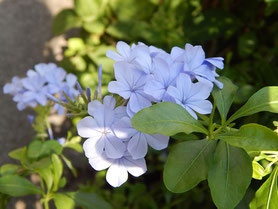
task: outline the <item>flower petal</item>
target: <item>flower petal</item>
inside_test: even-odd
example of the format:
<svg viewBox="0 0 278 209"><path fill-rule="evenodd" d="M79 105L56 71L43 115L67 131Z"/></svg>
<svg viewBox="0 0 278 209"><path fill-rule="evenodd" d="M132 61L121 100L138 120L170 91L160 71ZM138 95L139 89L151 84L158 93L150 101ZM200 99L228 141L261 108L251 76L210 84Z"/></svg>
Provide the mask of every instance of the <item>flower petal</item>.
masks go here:
<svg viewBox="0 0 278 209"><path fill-rule="evenodd" d="M130 174L136 177L138 177L145 173L147 170L145 159L143 158L135 160L130 157L125 157L123 160L125 167Z"/></svg>
<svg viewBox="0 0 278 209"><path fill-rule="evenodd" d="M109 184L114 187L118 187L120 186L127 181L128 177L128 173L127 170L121 161L121 159L117 159L119 160L114 160L113 164L110 166L106 174L106 179Z"/></svg>
<svg viewBox="0 0 278 209"><path fill-rule="evenodd" d="M156 150L160 150L164 149L168 146L169 140L169 136L166 136L159 134L152 135L148 134L144 134L146 139L148 143L152 148Z"/></svg>
<svg viewBox="0 0 278 209"><path fill-rule="evenodd" d="M114 160L107 158L104 153L101 155L95 156L91 158L89 158L89 163L94 169L98 171L103 170L107 168L112 164Z"/></svg>
<svg viewBox="0 0 278 209"><path fill-rule="evenodd" d="M145 135L143 133L139 132L136 133L138 134L136 134L132 137L128 143L128 148L127 146L128 151L134 160L135 159L139 159L145 157L145 156L147 153L148 147Z"/></svg>
<svg viewBox="0 0 278 209"><path fill-rule="evenodd" d="M90 116L88 116L80 120L77 124L77 128L78 134L82 137L86 138L93 137L101 137L102 133L96 130L99 128L95 120L95 119Z"/></svg>

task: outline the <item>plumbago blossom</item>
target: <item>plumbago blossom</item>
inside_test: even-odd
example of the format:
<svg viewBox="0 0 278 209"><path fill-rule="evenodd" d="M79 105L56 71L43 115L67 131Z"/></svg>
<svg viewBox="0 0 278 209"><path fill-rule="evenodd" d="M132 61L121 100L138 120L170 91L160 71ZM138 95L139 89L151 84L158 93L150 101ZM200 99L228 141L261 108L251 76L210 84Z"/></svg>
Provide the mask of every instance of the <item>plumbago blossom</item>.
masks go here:
<svg viewBox="0 0 278 209"><path fill-rule="evenodd" d="M197 113L204 114L210 114L212 110L212 105L208 98L215 83L220 89L224 85L215 79L219 76L217 75L216 68L223 69L223 58L219 57L211 58L205 58L205 54L201 46L193 46L189 44L185 44L185 49L174 47L169 54L162 50L153 46L148 46L142 43L130 46L121 41L116 44L117 52L109 50L106 55L115 61L114 65L115 81L111 81L108 86L108 91L123 98L125 101L121 106L115 107L116 102L113 96L106 96L101 103L101 93L99 93L99 100L95 100L88 103L88 116L80 120L77 125L78 134L82 137L87 138L83 145L84 152L89 161L89 163L96 171L107 169L106 178L108 183L114 187L118 187L128 180L128 173L136 177L145 173L147 169L145 159L149 146L156 150L160 150L165 149L168 145L169 137L160 134L152 135L143 133L136 130L132 127L131 122L132 117L139 111L144 108L150 107L154 103L164 101L173 102L181 105L193 117L197 119ZM98 91L101 92L101 76L102 72L100 65L99 72L99 87ZM91 94L87 90L86 95Z"/></svg>
<svg viewBox="0 0 278 209"><path fill-rule="evenodd" d="M44 64L46 63L42 63L35 65L34 70L28 70L25 78L20 78L16 76L13 78L11 83L7 83L3 88L3 93L12 95L15 102L17 102L17 109L22 110L29 106L34 108L39 104L43 106L46 106L49 98L53 98L53 95L59 94L62 101L67 103L67 101L62 92L64 91L72 100L79 94L75 87L77 79L75 75L71 74L67 74L65 70L52 63ZM58 112L58 114L64 114L64 107L58 104L55 104L54 107Z"/></svg>

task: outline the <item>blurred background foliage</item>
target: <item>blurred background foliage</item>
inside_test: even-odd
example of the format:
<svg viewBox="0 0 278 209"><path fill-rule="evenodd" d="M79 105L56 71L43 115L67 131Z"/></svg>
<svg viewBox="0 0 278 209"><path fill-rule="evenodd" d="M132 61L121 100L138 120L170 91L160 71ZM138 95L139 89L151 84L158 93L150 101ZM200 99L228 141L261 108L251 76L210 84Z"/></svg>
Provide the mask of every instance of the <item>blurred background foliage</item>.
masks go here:
<svg viewBox="0 0 278 209"><path fill-rule="evenodd" d="M53 24L53 34L58 35L63 34L70 30L77 30L79 36L73 37L68 36L68 45L64 52L64 58L59 65L78 76L81 85L95 89L97 85L97 70L99 65L103 64L103 88L106 93L108 82L114 78L113 71L113 61L105 56L106 51L110 49L115 50L116 42L121 40L130 44L140 42L159 47L169 52L173 46L184 47L185 43L190 43L196 45L202 45L206 53L206 57L213 57L220 56L225 58L225 69L219 73L228 77L240 88L232 112L242 104L256 91L264 86L278 85L278 0L74 0L74 8L62 10L55 18ZM204 183L191 191L184 194L172 194L166 190L162 182L162 173L164 161L163 154L154 152L147 157L148 173L139 179L132 179L121 188L110 190L105 182L104 173L98 171L92 183L93 187L83 188L85 190L95 190L111 202L114 208L183 208L215 208L211 202L208 187ZM276 119L274 114L261 113L241 120L238 125L248 122L256 122L273 128L272 121ZM254 190L250 189L245 198L237 208L248 208L248 202ZM258 188L257 182L253 182L254 187Z"/></svg>

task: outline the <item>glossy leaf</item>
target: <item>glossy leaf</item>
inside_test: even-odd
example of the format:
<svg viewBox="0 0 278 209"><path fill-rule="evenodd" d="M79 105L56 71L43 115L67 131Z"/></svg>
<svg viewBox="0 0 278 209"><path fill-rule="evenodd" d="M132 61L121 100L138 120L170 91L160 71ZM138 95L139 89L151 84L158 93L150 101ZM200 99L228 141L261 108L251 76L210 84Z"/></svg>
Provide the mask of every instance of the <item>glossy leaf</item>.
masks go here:
<svg viewBox="0 0 278 209"><path fill-rule="evenodd" d="M62 147L56 140L50 140L43 142L38 140L34 140L36 141L31 142L29 146L28 147L27 154L29 158L36 158L34 159L41 157L48 156L53 153L61 154L63 148Z"/></svg>
<svg viewBox="0 0 278 209"><path fill-rule="evenodd" d="M224 84L224 85L223 89L219 89L218 87L215 87L212 92L213 97L216 102L216 105L218 110L220 114L222 119L226 121L226 118L229 110L235 97L238 87L233 84L232 81L225 77L221 77L217 79Z"/></svg>
<svg viewBox="0 0 278 209"><path fill-rule="evenodd" d="M252 171L251 160L247 153L243 149L235 147L228 145L226 142L220 141L217 145L216 150L214 155L214 159L209 169L208 176L208 181L211 192L212 198L214 202L218 209L233 209L240 201L243 197L251 181L252 177Z"/></svg>
<svg viewBox="0 0 278 209"><path fill-rule="evenodd" d="M50 168L50 166L46 168L41 168L36 170L39 174L44 180L49 191L52 187L53 183L53 174Z"/></svg>
<svg viewBox="0 0 278 209"><path fill-rule="evenodd" d="M96 194L92 192L88 193L78 192L71 192L66 194L73 199L77 205L81 206L84 209L112 209L112 208L107 202L103 200Z"/></svg>
<svg viewBox="0 0 278 209"><path fill-rule="evenodd" d="M278 150L278 136L275 132L268 128L264 126L257 124L246 124L248 125L244 125L236 132L232 132L225 134L223 134L216 136L219 139L223 140L232 145L235 146L243 148L249 151L261 151L274 150Z"/></svg>
<svg viewBox="0 0 278 209"><path fill-rule="evenodd" d="M271 175L257 191L254 198L250 204L250 209L276 209L278 204L278 200L277 181L278 170L278 166L277 164L274 170L273 170Z"/></svg>
<svg viewBox="0 0 278 209"><path fill-rule="evenodd" d="M17 149L10 152L9 152L8 156L9 154L9 158L10 157L17 160L21 160L23 159L27 149L25 148L27 147L24 147Z"/></svg>
<svg viewBox="0 0 278 209"><path fill-rule="evenodd" d="M101 2L101 0L74 0L75 8L76 13L81 17L92 16L96 16L97 12L98 13Z"/></svg>
<svg viewBox="0 0 278 209"><path fill-rule="evenodd" d="M182 107L180 105L168 102L162 102L154 105L148 108L142 110L135 114L135 115L132 119L132 126L136 129L144 133L155 134L159 133L164 135L169 136L182 132L189 134L189 133L196 132L207 133L207 131L198 120L195 119Z"/></svg>
<svg viewBox="0 0 278 209"><path fill-rule="evenodd" d="M37 194L41 193L41 191L27 179L19 176L13 175L10 175L6 176L0 177L0 192L6 194L13 196L22 196L30 194Z"/></svg>
<svg viewBox="0 0 278 209"><path fill-rule="evenodd" d="M56 193L54 196L54 202L57 209L73 209L75 208L75 204L74 200L67 195L65 194L60 193Z"/></svg>
<svg viewBox="0 0 278 209"><path fill-rule="evenodd" d="M1 166L0 171L0 175L5 176L3 175L8 175L15 174L20 167L19 165L13 164L5 164Z"/></svg>
<svg viewBox="0 0 278 209"><path fill-rule="evenodd" d="M163 176L165 185L170 191L178 193L185 192L193 188L200 182L207 179L208 172L209 166L212 160L213 155L215 148L216 141L204 139L204 140L187 141L179 143L172 148L168 157L164 170Z"/></svg>
<svg viewBox="0 0 278 209"><path fill-rule="evenodd" d="M58 155L54 154L52 156L52 160L54 181L54 186L53 190L56 191L58 189L58 185L63 172L63 165L61 160Z"/></svg>
<svg viewBox="0 0 278 209"><path fill-rule="evenodd" d="M265 87L261 89L251 96L245 105L244 105L235 113L231 116L228 121L229 123L241 117L246 116L257 113L262 111L266 111L274 113L278 113L278 86L273 86L269 87Z"/></svg>
<svg viewBox="0 0 278 209"><path fill-rule="evenodd" d="M73 9L66 9L64 10L63 10L55 17L53 21L52 30L54 35L58 35L63 33L68 30L75 27L80 27L82 23L78 16L76 14Z"/></svg>

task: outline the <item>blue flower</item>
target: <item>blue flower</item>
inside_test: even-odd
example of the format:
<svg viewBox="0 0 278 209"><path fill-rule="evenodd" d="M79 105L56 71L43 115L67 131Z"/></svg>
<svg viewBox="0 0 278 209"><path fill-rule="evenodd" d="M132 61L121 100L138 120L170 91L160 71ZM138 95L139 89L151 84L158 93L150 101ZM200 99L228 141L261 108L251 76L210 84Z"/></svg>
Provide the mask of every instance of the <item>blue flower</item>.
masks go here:
<svg viewBox="0 0 278 209"><path fill-rule="evenodd" d="M48 93L48 90L46 86L45 85L45 79L41 76L38 74L36 75L31 76L22 79L22 83L24 87L27 90L23 93L22 97L22 101L32 107L36 104L38 103L44 106L47 104L47 98L46 94Z"/></svg>
<svg viewBox="0 0 278 209"><path fill-rule="evenodd" d="M135 113L144 108L151 106L151 104L150 100L146 94L144 92L144 87L146 80L146 74L141 71L134 69L134 66L125 62L118 62L114 64L114 66L116 81L113 81L109 83L108 87L108 91L112 93L115 93L119 95L125 99L129 99L128 105L127 103L128 109L132 112L127 112L130 114Z"/></svg>
<svg viewBox="0 0 278 209"><path fill-rule="evenodd" d="M211 113L212 109L212 105L210 101L206 100L209 96L213 86L210 82L206 80L199 77L196 77L200 80L196 83L192 83L191 79L188 75L184 74L180 74L177 79L176 83L176 87L170 85L167 91L167 92L174 100L174 102L184 107L189 113L191 115L196 119L197 119L197 114L193 111L195 111L201 114L207 114Z"/></svg>
<svg viewBox="0 0 278 209"><path fill-rule="evenodd" d="M152 148L156 150L160 150L165 149L168 145L169 140L169 136L164 136L160 134L151 135L140 132L133 128L131 124L131 118L127 117L122 117L113 127L115 135L123 140L125 140L127 144L127 149L133 159L139 159L144 157L147 153L148 149L148 145L152 147Z"/></svg>
<svg viewBox="0 0 278 209"><path fill-rule="evenodd" d="M78 133L81 137L88 138L85 142L83 146L87 157L89 158L93 157L97 155L99 156L105 153L107 157L112 158L119 158L123 156L125 151L125 146L122 140L117 137L114 133L112 127L115 120L115 114L114 109L115 103L115 99L111 97L105 97L103 103L103 104L96 100L89 103L88 106L88 112L90 116L85 117L77 123L77 127Z"/></svg>
<svg viewBox="0 0 278 209"><path fill-rule="evenodd" d="M138 177L145 173L147 169L146 164L146 162L144 158L134 160L127 151L126 151L124 155L121 157L117 159L112 159L108 157L104 154L95 156L89 158L89 162L92 167L96 170L98 171L103 170L108 168L106 175L106 179L109 184L114 187L118 187L120 186L127 181L128 177L128 173L136 177ZM85 155L87 151L85 149Z"/></svg>
<svg viewBox="0 0 278 209"><path fill-rule="evenodd" d="M118 53L115 52L111 50L108 50L106 54L107 57L117 62L121 61L125 61L130 63L133 62L136 55L137 54L133 51L129 45L122 41L119 41L116 46Z"/></svg>
<svg viewBox="0 0 278 209"><path fill-rule="evenodd" d="M170 85L175 85L176 79L180 72L181 68L181 64L179 63L175 63L170 66L169 67L168 63L160 58L156 57L153 62L154 62L155 69L153 77L154 78L147 81L145 86L144 87L144 92L155 99L156 102L164 100L165 99L167 90Z"/></svg>
<svg viewBox="0 0 278 209"><path fill-rule="evenodd" d="M200 76L212 82L216 83L218 87L223 87L220 82L215 79L218 75L215 73L216 67L222 69L223 69L224 66L223 61L224 59L220 57L210 58L205 58L205 53L202 48L201 46L193 46L190 44L186 44L185 46L185 50L182 49L178 47L173 47L171 51L171 55L172 59L176 62L179 62L183 64L183 72L187 74L191 77L192 80L196 79L197 76Z"/></svg>

